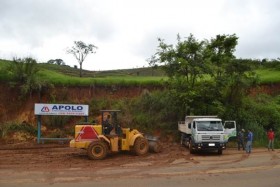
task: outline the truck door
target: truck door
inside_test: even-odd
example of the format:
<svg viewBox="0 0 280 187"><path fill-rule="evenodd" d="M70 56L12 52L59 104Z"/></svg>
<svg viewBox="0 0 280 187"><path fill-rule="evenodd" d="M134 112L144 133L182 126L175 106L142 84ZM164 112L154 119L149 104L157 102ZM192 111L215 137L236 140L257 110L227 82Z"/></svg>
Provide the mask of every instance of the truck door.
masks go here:
<svg viewBox="0 0 280 187"><path fill-rule="evenodd" d="M236 137L236 122L234 121L225 121L224 124L226 139L228 142L228 139L232 137Z"/></svg>
<svg viewBox="0 0 280 187"><path fill-rule="evenodd" d="M191 138L194 143L195 141L195 135L197 134L196 129L196 123L197 122L193 121L191 123Z"/></svg>

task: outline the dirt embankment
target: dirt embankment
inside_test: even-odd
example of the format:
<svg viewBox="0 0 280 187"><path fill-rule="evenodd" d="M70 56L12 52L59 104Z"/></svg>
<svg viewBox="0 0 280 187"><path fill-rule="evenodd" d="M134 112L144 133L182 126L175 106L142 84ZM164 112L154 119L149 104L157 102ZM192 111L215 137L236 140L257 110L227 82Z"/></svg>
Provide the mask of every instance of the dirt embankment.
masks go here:
<svg viewBox="0 0 280 187"><path fill-rule="evenodd" d="M260 93L262 93L275 96L275 95L279 95L280 93L280 84L266 84L268 85L263 85L255 87L250 89L250 95L254 96Z"/></svg>
<svg viewBox="0 0 280 187"><path fill-rule="evenodd" d="M85 104L89 103L93 99L111 99L111 100L123 98L131 98L136 97L140 95L145 92L151 92L157 90L164 89L160 87L150 86L91 86L69 87L57 86L54 88L43 90L41 97L38 93L32 93L34 94L25 97L21 97L20 91L20 87L11 87L4 83L0 83L0 123L8 121L26 121L30 123L35 123L34 108L34 103L51 103L55 102L72 103L80 103ZM254 96L259 93L263 93L271 95L275 95L280 94L280 84L269 84L260 86L250 89L250 95Z"/></svg>
<svg viewBox="0 0 280 187"><path fill-rule="evenodd" d="M110 99L112 100L122 98L131 98L136 97L140 95L144 92L151 92L155 90L162 89L154 86L136 86L132 87L122 86L103 86L105 87L97 86L91 86L69 87L58 86L54 88L43 91L40 97L38 93L34 93L25 97L21 97L20 90L17 86L12 88L5 84L0 83L0 123L8 121L26 121L30 123L35 123L34 108L34 103L51 103L55 102L62 103L76 103L87 104L93 99Z"/></svg>

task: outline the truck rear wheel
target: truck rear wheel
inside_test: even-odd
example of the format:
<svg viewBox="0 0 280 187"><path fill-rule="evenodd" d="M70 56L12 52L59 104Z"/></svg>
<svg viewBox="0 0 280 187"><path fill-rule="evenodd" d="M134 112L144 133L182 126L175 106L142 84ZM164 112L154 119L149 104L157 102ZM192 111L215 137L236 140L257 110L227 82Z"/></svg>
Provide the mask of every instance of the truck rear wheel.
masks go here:
<svg viewBox="0 0 280 187"><path fill-rule="evenodd" d="M100 141L93 141L89 146L87 150L88 155L90 159L94 160L98 160L103 159L107 156L108 151L108 147L107 146L104 142Z"/></svg>
<svg viewBox="0 0 280 187"><path fill-rule="evenodd" d="M222 155L223 150L221 149L219 149L218 152L219 155Z"/></svg>
<svg viewBox="0 0 280 187"><path fill-rule="evenodd" d="M185 146L184 143L185 139L184 138L183 132L181 135L180 144L181 146Z"/></svg>
<svg viewBox="0 0 280 187"><path fill-rule="evenodd" d="M138 137L135 141L134 143L133 150L135 154L139 156L142 155L146 154L148 151L149 147L148 140L142 137Z"/></svg>

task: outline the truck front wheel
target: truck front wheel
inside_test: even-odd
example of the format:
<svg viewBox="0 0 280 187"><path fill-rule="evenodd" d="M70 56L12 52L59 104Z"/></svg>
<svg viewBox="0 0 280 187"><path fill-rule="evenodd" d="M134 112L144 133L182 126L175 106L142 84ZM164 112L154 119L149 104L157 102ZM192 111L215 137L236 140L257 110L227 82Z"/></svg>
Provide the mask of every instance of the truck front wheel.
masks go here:
<svg viewBox="0 0 280 187"><path fill-rule="evenodd" d="M192 141L190 140L189 144L189 148L190 154L194 154L193 145Z"/></svg>
<svg viewBox="0 0 280 187"><path fill-rule="evenodd" d="M221 149L219 149L218 152L219 155L222 155L223 150Z"/></svg>

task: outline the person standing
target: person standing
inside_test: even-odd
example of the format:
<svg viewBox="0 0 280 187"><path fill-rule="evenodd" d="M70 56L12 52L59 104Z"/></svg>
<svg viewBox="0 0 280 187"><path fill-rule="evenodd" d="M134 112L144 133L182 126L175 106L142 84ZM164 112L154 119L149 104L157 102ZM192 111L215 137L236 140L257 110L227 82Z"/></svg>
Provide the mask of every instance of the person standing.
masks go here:
<svg viewBox="0 0 280 187"><path fill-rule="evenodd" d="M268 141L268 152L271 148L272 150L273 152L274 150L274 142L275 134L273 130L272 129L271 127L270 129L267 133Z"/></svg>
<svg viewBox="0 0 280 187"><path fill-rule="evenodd" d="M241 146L243 150L245 150L244 143L244 134L245 130L243 128L240 132L239 130L237 142L238 144L238 150L240 150Z"/></svg>
<svg viewBox="0 0 280 187"><path fill-rule="evenodd" d="M247 140L246 149L246 153L250 154L252 149L253 134L251 130L249 128L248 131Z"/></svg>

